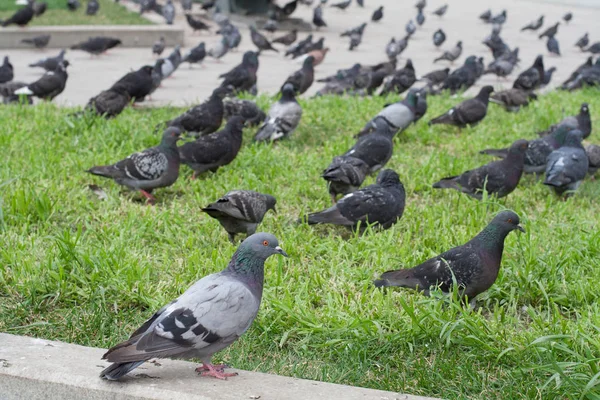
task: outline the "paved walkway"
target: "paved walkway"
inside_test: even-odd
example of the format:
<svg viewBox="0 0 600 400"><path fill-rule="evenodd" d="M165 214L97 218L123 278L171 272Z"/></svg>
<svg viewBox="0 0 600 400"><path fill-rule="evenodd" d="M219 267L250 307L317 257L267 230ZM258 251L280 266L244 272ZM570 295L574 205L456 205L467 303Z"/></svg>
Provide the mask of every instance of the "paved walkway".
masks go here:
<svg viewBox="0 0 600 400"><path fill-rule="evenodd" d="M508 11L508 18L501 35L510 47L520 46L521 64L507 80L499 80L493 75L484 76L468 94L485 84L493 84L496 88L508 87L521 70L529 67L537 54L544 54L546 67L557 66L551 87L565 79L589 54L581 52L572 45L587 31L592 41L600 41L600 7L591 7L540 2L535 0L428 0L425 24L417 32L398 62L402 65L407 57L412 58L418 76L446 65L443 61L435 65L431 61L440 54L431 43L434 30L442 28L448 36L446 47L452 46L460 39L464 45L463 55L453 66L458 67L466 56L473 54L485 57L486 64L491 61L491 54L481 42L491 30L491 26L479 22L478 15L490 7L495 15L505 7ZM354 3L346 11L325 7L324 18L329 26L321 32L315 32L316 37L324 36L326 45L332 49L323 64L317 67L317 78L334 73L337 69L350 67L353 63L373 64L386 60L385 47L391 36L400 37L405 35L404 26L408 20L416 15L415 0L365 0L366 8L360 8ZM128 71L154 62L150 49L117 49L107 55L92 59L85 53L74 51L67 54L72 65L66 90L54 101L63 105L83 105L92 96L109 86ZM196 66L192 69L184 65L156 91L148 105L189 105L205 99L219 82L217 76L240 62L243 51L253 48L248 31L244 28L242 45L238 51L225 56L221 64L207 58L203 68ZM261 55L258 84L260 92L275 93L288 75L300 67L299 63L283 58L282 54L268 52ZM562 57L548 56L544 40L538 40L534 33L520 32L520 28L542 14L546 16L546 27L559 20L566 11L573 11L574 18L569 25L561 24L557 37L561 45ZM13 50L4 52L0 50L0 55L8 54L15 67L15 79L29 81L37 79L43 71L28 68L27 64L47 55L53 55L58 51ZM339 33L348 28L370 20L371 13L380 5L384 5L384 19L379 23L369 23L361 45L353 52L348 51L348 40L339 37ZM180 11L176 23L186 27L185 51L204 40L209 48L220 38L213 33L191 34ZM294 16L311 20L312 8L300 5ZM450 3L447 14L442 18L431 15L432 11L446 2ZM304 96L312 96L321 85L315 84Z"/></svg>

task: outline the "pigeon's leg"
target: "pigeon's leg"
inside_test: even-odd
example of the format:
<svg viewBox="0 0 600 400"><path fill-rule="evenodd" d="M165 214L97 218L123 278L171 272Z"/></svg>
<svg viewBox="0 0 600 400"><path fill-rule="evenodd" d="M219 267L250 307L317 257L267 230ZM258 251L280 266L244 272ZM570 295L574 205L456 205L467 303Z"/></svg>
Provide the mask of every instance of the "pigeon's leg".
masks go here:
<svg viewBox="0 0 600 400"><path fill-rule="evenodd" d="M230 368L231 367L226 364L215 364L217 365L212 365L214 369L219 371L220 372L224 372L222 371L226 368ZM203 363L203 364L195 369L196 372L199 373L210 370L208 366L207 365Z"/></svg>
<svg viewBox="0 0 600 400"><path fill-rule="evenodd" d="M216 367L209 363L203 365L207 368L208 368L208 371L202 372L201 373L202 376L210 376L218 379L225 380L229 377L237 376L239 374L235 373L225 373L221 370L217 369Z"/></svg>
<svg viewBox="0 0 600 400"><path fill-rule="evenodd" d="M139 191L148 199L148 203L153 204L155 204L156 200L156 198L152 195L146 191L142 190Z"/></svg>
<svg viewBox="0 0 600 400"><path fill-rule="evenodd" d="M228 232L229 239L231 243L235 245L236 244L235 239L235 233L232 233Z"/></svg>
<svg viewBox="0 0 600 400"><path fill-rule="evenodd" d="M333 204L335 205L337 201L336 200L336 194L334 193L330 193L330 196Z"/></svg>

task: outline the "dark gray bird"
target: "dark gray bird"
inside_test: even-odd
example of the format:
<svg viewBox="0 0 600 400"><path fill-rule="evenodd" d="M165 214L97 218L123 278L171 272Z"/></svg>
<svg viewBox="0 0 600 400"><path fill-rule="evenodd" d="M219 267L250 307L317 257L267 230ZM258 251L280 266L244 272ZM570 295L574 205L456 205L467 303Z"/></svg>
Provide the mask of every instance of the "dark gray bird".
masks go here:
<svg viewBox="0 0 600 400"><path fill-rule="evenodd" d="M551 37L556 35L560 24L560 22L557 22L556 24L552 26L547 29L541 34L538 36L539 38L540 39L544 37Z"/></svg>
<svg viewBox="0 0 600 400"><path fill-rule="evenodd" d="M343 1L329 5L332 7L340 9L340 10L344 10L350 6L352 0L343 0Z"/></svg>
<svg viewBox="0 0 600 400"><path fill-rule="evenodd" d="M538 88L542 84L544 76L544 69L543 56L538 55L535 60L533 65L518 76L513 85L513 88L520 89L527 91L531 91Z"/></svg>
<svg viewBox="0 0 600 400"><path fill-rule="evenodd" d="M292 58L295 58L303 54L307 53L309 48L310 48L314 45L312 41L313 37L310 33L306 38L296 43L288 48L285 53L285 56L292 55Z"/></svg>
<svg viewBox="0 0 600 400"><path fill-rule="evenodd" d="M544 15L541 15L537 20L530 23L522 28L521 31L531 30L532 31L536 31L543 25L544 19Z"/></svg>
<svg viewBox="0 0 600 400"><path fill-rule="evenodd" d="M257 233L247 238L239 247L226 268L221 272L207 276L198 281L178 298L162 308L132 334L128 340L113 347L103 355L103 359L113 363L101 372L100 377L109 380L117 380L152 358L200 359L202 365L196 368L196 372L219 379L226 379L237 374L224 372L225 365L213 365L210 360L214 354L235 342L250 327L258 312L262 297L264 277L264 264L267 258L274 254L287 255L273 235L266 233Z"/></svg>
<svg viewBox="0 0 600 400"><path fill-rule="evenodd" d="M411 59L408 59L406 63L404 68L396 71L388 80L384 82L384 86L379 95L385 95L389 93L395 93L400 94L409 89L416 81L415 70Z"/></svg>
<svg viewBox="0 0 600 400"><path fill-rule="evenodd" d="M400 133L406 129L410 124L416 121L418 112L417 111L418 96L416 91L409 91L405 99L388 105L366 124L358 134L358 137L363 136L376 130L378 121L379 122L385 123L386 127L391 129L393 135Z"/></svg>
<svg viewBox="0 0 600 400"><path fill-rule="evenodd" d="M327 25L323 18L323 11L321 6L319 5L314 9L313 13L313 17L312 21L315 26L316 26L317 30L322 27L326 27Z"/></svg>
<svg viewBox="0 0 600 400"><path fill-rule="evenodd" d="M0 84L1 84L12 81L14 77L13 66L10 62L8 56L5 56L3 62L3 63L0 67Z"/></svg>
<svg viewBox="0 0 600 400"><path fill-rule="evenodd" d="M443 292L449 293L454 289L455 281L461 297L471 300L491 287L497 278L501 263L506 235L515 230L525 231L520 225L519 215L509 210L498 213L486 228L464 245L453 248L410 269L402 269L383 273L380 278L373 283L378 287L387 287L391 286L402 287L420 291L429 296L431 290L437 288Z"/></svg>
<svg viewBox="0 0 600 400"><path fill-rule="evenodd" d="M195 141L186 143L179 147L179 151L182 163L187 165L194 171L192 179L207 171L216 172L221 167L230 164L236 157L241 147L243 134L244 119L238 115L230 118L222 130L200 137Z"/></svg>
<svg viewBox="0 0 600 400"><path fill-rule="evenodd" d="M595 175L600 168L600 146L592 144L585 146L586 153L588 157L589 162L588 173L590 175Z"/></svg>
<svg viewBox="0 0 600 400"><path fill-rule="evenodd" d="M577 77L585 71L594 66L592 55L591 57L588 57L586 61L575 70L566 81L562 83L561 87L562 89L566 89L568 85L572 82L577 79Z"/></svg>
<svg viewBox="0 0 600 400"><path fill-rule="evenodd" d="M524 169L525 154L528 148L528 142L525 140L518 140L511 145L508 151L507 157L499 161L494 161L477 168L467 171L460 175L444 178L438 182L434 183L432 187L440 189L454 189L459 191L479 200L482 200L484 191L490 195L498 198L502 198L513 192L520 180Z"/></svg>
<svg viewBox="0 0 600 400"><path fill-rule="evenodd" d="M589 37L587 32L576 42L575 46L580 48L583 51L587 46L589 43Z"/></svg>
<svg viewBox="0 0 600 400"><path fill-rule="evenodd" d="M372 15L371 19L373 22L377 22L381 20L383 17L383 6L381 6L375 10Z"/></svg>
<svg viewBox="0 0 600 400"><path fill-rule="evenodd" d="M462 41L458 41L456 45L456 46L449 50L444 52L441 56L435 59L434 58L434 63L441 60L445 60L449 61L453 63L455 60L459 58L462 53Z"/></svg>
<svg viewBox="0 0 600 400"><path fill-rule="evenodd" d="M293 87L296 94L302 94L308 90L312 84L314 80L314 57L308 56L304 61L301 69L295 72L287 78L280 90L283 91L283 86L290 83Z"/></svg>
<svg viewBox="0 0 600 400"><path fill-rule="evenodd" d="M31 105L33 102L30 96L20 96L14 93L19 89L28 85L24 82L16 81L11 81L4 83L0 84L0 95L2 98L2 104L8 104L12 103L25 104Z"/></svg>
<svg viewBox="0 0 600 400"><path fill-rule="evenodd" d="M159 40L153 44L152 51L152 53L158 55L156 56L160 56L164 50L165 48L165 40L164 36L161 36Z"/></svg>
<svg viewBox="0 0 600 400"><path fill-rule="evenodd" d="M446 40L446 36L443 30L442 29L438 29L433 35L433 42L436 47L438 47L442 45L445 41Z"/></svg>
<svg viewBox="0 0 600 400"><path fill-rule="evenodd" d="M416 26L413 21L414 20L409 20L409 21L405 26L405 30L408 36L412 36L416 31Z"/></svg>
<svg viewBox="0 0 600 400"><path fill-rule="evenodd" d="M276 49L275 49L265 36L262 35L254 26L250 26L251 38L252 41L259 51L271 50L276 52L280 52Z"/></svg>
<svg viewBox="0 0 600 400"><path fill-rule="evenodd" d="M438 16L441 17L446 13L448 8L448 4L444 4L446 5L442 6L431 13Z"/></svg>
<svg viewBox="0 0 600 400"><path fill-rule="evenodd" d="M349 49L351 51L358 47L362 41L362 34L358 33L355 33L350 36L350 40Z"/></svg>
<svg viewBox="0 0 600 400"><path fill-rule="evenodd" d="M276 38L271 42L274 43L280 43L284 45L289 46L294 43L297 39L297 29L295 29L280 37Z"/></svg>
<svg viewBox="0 0 600 400"><path fill-rule="evenodd" d="M15 12L12 16L5 20L0 21L2 26L5 27L9 26L13 24L22 27L26 26L33 18L35 14L33 6L34 3L33 0L29 0L25 7L21 8Z"/></svg>
<svg viewBox="0 0 600 400"><path fill-rule="evenodd" d="M172 25L174 21L176 13L176 11L173 3L172 0L167 0L166 4L162 7L162 15L168 25Z"/></svg>
<svg viewBox="0 0 600 400"><path fill-rule="evenodd" d="M108 119L118 116L130 102L130 96L126 87L122 85L119 85L114 88L102 91L98 95L91 98L88 102L84 110L84 111L92 113L99 116L102 116Z"/></svg>
<svg viewBox="0 0 600 400"><path fill-rule="evenodd" d="M121 40L115 38L105 37L99 36L101 37L91 37L86 41L81 42L70 47L73 50L81 50L87 52L91 55L98 55L107 51L108 50L121 44Z"/></svg>
<svg viewBox="0 0 600 400"><path fill-rule="evenodd" d="M397 42L393 36L390 41L386 46L386 54L390 60L396 60L399 54L404 50L401 46L401 40L398 41ZM407 46L408 42L408 41L404 42Z"/></svg>
<svg viewBox="0 0 600 400"><path fill-rule="evenodd" d="M501 25L505 23L507 18L507 11L505 10L503 10L500 14L491 18L489 22L490 23L498 25Z"/></svg>
<svg viewBox="0 0 600 400"><path fill-rule="evenodd" d="M34 15L37 17L42 15L46 12L48 5L46 2L40 2L34 1L33 6L34 11Z"/></svg>
<svg viewBox="0 0 600 400"><path fill-rule="evenodd" d="M162 15L162 10L158 4L157 5L156 0L141 0L140 5L140 10L139 14L142 15L143 13L152 11L156 11L157 13Z"/></svg>
<svg viewBox="0 0 600 400"><path fill-rule="evenodd" d="M567 12L563 17L563 20L567 23L568 23L572 20L573 16L571 12Z"/></svg>
<svg viewBox="0 0 600 400"><path fill-rule="evenodd" d="M479 19L480 19L487 23L490 22L490 21L492 17L491 10L488 9L488 10L482 13L479 17Z"/></svg>
<svg viewBox="0 0 600 400"><path fill-rule="evenodd" d="M349 156L342 156L340 157L335 157L332 162L323 172L321 176L327 181L329 193L334 205L338 195L347 195L359 189L369 171L369 166L363 161L357 158Z"/></svg>
<svg viewBox="0 0 600 400"><path fill-rule="evenodd" d="M491 73L496 75L499 77L505 77L511 74L516 64L508 60L498 59L490 63L487 68L483 73L485 74L489 74Z"/></svg>
<svg viewBox="0 0 600 400"><path fill-rule="evenodd" d="M558 41L555 36L552 36L548 38L547 43L546 45L549 52L556 55L560 56L560 52L559 45Z"/></svg>
<svg viewBox="0 0 600 400"><path fill-rule="evenodd" d="M54 71L60 63L64 60L64 56L66 52L65 50L61 50L58 56L45 58L35 63L29 65L29 67L39 67L43 68L47 71Z"/></svg>
<svg viewBox="0 0 600 400"><path fill-rule="evenodd" d="M181 5L183 10L186 11L191 11L193 6L193 4L192 0L181 0Z"/></svg>
<svg viewBox="0 0 600 400"><path fill-rule="evenodd" d="M215 58L219 63L221 58L229 51L229 42L227 37L223 36L221 40L212 48L207 51L207 54L213 58Z"/></svg>
<svg viewBox="0 0 600 400"><path fill-rule="evenodd" d="M519 111L523 107L527 107L532 100L537 100L537 96L533 93L524 91L520 89L511 89L505 90L493 93L490 97L490 102L501 105L507 111L511 112L515 112Z"/></svg>
<svg viewBox="0 0 600 400"><path fill-rule="evenodd" d="M417 14L416 18L415 18L418 25L421 26L424 24L425 20L425 16L422 11L423 10L419 9Z"/></svg>
<svg viewBox="0 0 600 400"><path fill-rule="evenodd" d="M235 244L235 234L242 234L253 235L266 214L270 209L275 212L276 198L270 195L248 190L235 190L227 193L215 202L210 204L201 210L218 221L228 233L230 242Z"/></svg>
<svg viewBox="0 0 600 400"><path fill-rule="evenodd" d="M449 76L450 68L443 68L445 69L435 70L422 76L419 80L424 81L431 85L435 86L443 83L447 78Z"/></svg>
<svg viewBox="0 0 600 400"><path fill-rule="evenodd" d="M183 59L180 51L181 47L180 45L177 45L171 53L166 60L167 61L171 64L172 68L173 69L169 69L166 73L163 69L163 77L166 78L173 74L174 71L179 67L182 62Z"/></svg>
<svg viewBox="0 0 600 400"><path fill-rule="evenodd" d="M417 8L417 10L422 11L426 6L426 0L420 0L415 4L415 8Z"/></svg>
<svg viewBox="0 0 600 400"><path fill-rule="evenodd" d="M273 33L279 28L278 22L276 20L272 19L268 19L263 26L262 29L268 32Z"/></svg>
<svg viewBox="0 0 600 400"><path fill-rule="evenodd" d="M176 127L183 131L198 135L205 135L210 134L216 131L220 128L224 114L224 107L223 100L226 95L230 93L231 88L225 87L217 87L212 93L209 99L203 103L192 107L176 118L166 122L166 126L171 127Z"/></svg>
<svg viewBox="0 0 600 400"><path fill-rule="evenodd" d="M600 52L600 42L596 42L586 49L584 50L587 52L594 54L599 54Z"/></svg>
<svg viewBox="0 0 600 400"><path fill-rule="evenodd" d="M380 172L376 183L346 195L331 207L320 212L308 214L305 218L308 224L329 224L345 226L354 229L359 229L362 233L370 224L383 229L388 229L400 219L405 207L405 189L399 178L398 174L392 170L388 169Z"/></svg>
<svg viewBox="0 0 600 400"><path fill-rule="evenodd" d="M529 145L525 155L524 166L524 173L534 173L538 174L544 172L548 155L553 151L557 149L564 144L567 134L571 129L567 126L562 126L545 137L529 141ZM509 149L505 148L503 149L487 149L480 152L481 153L503 158L507 157Z"/></svg>
<svg viewBox="0 0 600 400"><path fill-rule="evenodd" d="M42 35L31 38L22 39L21 42L23 43L32 44L35 48L42 49L46 47L50 41L51 35Z"/></svg>
<svg viewBox="0 0 600 400"><path fill-rule="evenodd" d="M295 97L296 92L292 83L286 83L281 90L282 94L281 98L271 106L267 117L262 125L259 129L254 138L255 141L275 141L280 139L289 137L295 130L299 124L302 116L302 108L298 103Z"/></svg>
<svg viewBox="0 0 600 400"><path fill-rule="evenodd" d="M363 136L359 137L354 146L343 155L357 158L365 162L369 167L369 173L373 173L384 167L390 159L393 153L393 138L397 130L384 116L377 116L371 123L371 128L368 133Z"/></svg>
<svg viewBox="0 0 600 400"><path fill-rule="evenodd" d="M592 129L592 123L588 103L582 103L578 114L574 116L570 116L566 117L558 123L550 126L547 130L539 132L537 133L541 138L550 134L560 127L566 126L572 130L577 129L581 131L583 135L583 140L589 137L591 133Z"/></svg>
<svg viewBox="0 0 600 400"><path fill-rule="evenodd" d="M360 25L345 31L340 34L340 37L348 36L349 37L353 35L353 34L357 34L357 33L361 35L363 34L365 29L367 25L367 23L363 23Z"/></svg>
<svg viewBox="0 0 600 400"><path fill-rule="evenodd" d="M190 50L190 52L183 58L182 62L188 62L192 67L192 64L201 64L206 56L205 42L202 42Z"/></svg>
<svg viewBox="0 0 600 400"><path fill-rule="evenodd" d="M224 118L227 122L232 116L241 116L245 121L246 126L256 126L262 123L266 119L266 115L256 103L250 100L234 99L229 99L223 102L224 106Z"/></svg>
<svg viewBox="0 0 600 400"><path fill-rule="evenodd" d="M482 88L476 97L464 101L459 104L440 116L433 119L429 122L429 125L438 124L444 124L456 126L461 128L469 125L473 126L479 123L486 116L489 99L490 94L493 92L493 87L488 85Z"/></svg>
<svg viewBox="0 0 600 400"><path fill-rule="evenodd" d="M164 131L161 142L158 146L135 153L117 163L110 165L93 167L86 171L94 175L113 179L117 184L122 185L131 190L140 191L152 204L156 201L155 197L151 194L154 189L172 186L178 178L179 174L180 159L176 144L180 137L181 131L177 128L170 127Z"/></svg>
<svg viewBox="0 0 600 400"><path fill-rule="evenodd" d="M64 91L68 77L67 68L69 66L69 62L65 60L60 63L54 71L48 71L38 80L30 84L15 91L15 95L22 95L33 96L50 101Z"/></svg>
<svg viewBox="0 0 600 400"><path fill-rule="evenodd" d="M187 13L189 14L185 14L186 20L188 24L192 29L194 33L198 31L204 31L202 30L210 31L210 26L206 24L202 21L199 19L194 18L191 14Z"/></svg>
<svg viewBox="0 0 600 400"><path fill-rule="evenodd" d="M232 86L235 94L236 93L248 91L257 83L257 73L259 65L258 52L248 51L243 54L242 62L231 70L218 76L223 79L221 87Z"/></svg>
<svg viewBox="0 0 600 400"><path fill-rule="evenodd" d="M595 64L590 67L582 69L574 78L570 78L570 82L564 84L561 88L571 91L582 88L588 86L592 87L600 85L600 57L596 60Z"/></svg>
<svg viewBox="0 0 600 400"><path fill-rule="evenodd" d="M77 0L67 0L67 7L69 11L76 11L80 6L80 2Z"/></svg>
<svg viewBox="0 0 600 400"><path fill-rule="evenodd" d="M91 16L96 15L99 10L100 6L100 5L97 0L88 0L86 11L86 15L90 15Z"/></svg>
<svg viewBox="0 0 600 400"><path fill-rule="evenodd" d="M556 71L556 67L552 67L544 71L544 76L543 81L541 86L547 86L550 82L552 78L553 73Z"/></svg>
<svg viewBox="0 0 600 400"><path fill-rule="evenodd" d="M444 82L441 88L443 90L449 90L453 94L459 91L469 89L476 81L480 75L480 65L477 58L474 56L469 56L461 67L452 72Z"/></svg>
<svg viewBox="0 0 600 400"><path fill-rule="evenodd" d="M576 191L588 172L589 162L586 152L581 143L584 134L579 130L572 130L567 134L564 145L554 151L547 157L545 185L551 186L557 195L561 196L567 192L572 192ZM573 193L567 193L568 196Z"/></svg>
<svg viewBox="0 0 600 400"><path fill-rule="evenodd" d="M148 95L153 91L153 81L152 76L153 68L150 66L144 66L137 70L126 74L113 85L110 89L115 89L119 87L124 87L131 99L132 99L136 102L143 102Z"/></svg>

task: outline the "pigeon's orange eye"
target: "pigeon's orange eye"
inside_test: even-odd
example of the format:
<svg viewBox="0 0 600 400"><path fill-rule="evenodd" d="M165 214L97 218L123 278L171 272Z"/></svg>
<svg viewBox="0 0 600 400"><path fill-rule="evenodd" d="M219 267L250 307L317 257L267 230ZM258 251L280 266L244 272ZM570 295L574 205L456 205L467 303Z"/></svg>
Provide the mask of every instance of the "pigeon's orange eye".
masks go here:
<svg viewBox="0 0 600 400"><path fill-rule="evenodd" d="M512 223L512 219L509 218L507 221L508 223Z"/></svg>
<svg viewBox="0 0 600 400"><path fill-rule="evenodd" d="M269 244L270 243L266 240L264 240L263 243L264 246L268 246Z"/></svg>

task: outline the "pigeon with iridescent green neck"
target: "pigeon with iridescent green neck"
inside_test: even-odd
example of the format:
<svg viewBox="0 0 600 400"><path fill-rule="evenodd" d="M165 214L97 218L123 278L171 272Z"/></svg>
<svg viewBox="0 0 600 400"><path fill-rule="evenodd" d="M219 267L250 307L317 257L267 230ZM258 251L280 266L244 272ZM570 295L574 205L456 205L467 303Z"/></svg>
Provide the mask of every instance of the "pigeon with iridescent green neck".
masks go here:
<svg viewBox="0 0 600 400"><path fill-rule="evenodd" d="M500 269L504 246L504 242L507 235L514 230L525 231L520 225L519 215L508 210L499 213L480 233L464 245L449 250L411 269L402 269L383 273L380 278L374 282L375 286L382 287L397 286L421 291L428 297L432 288L438 288L443 292L447 293L451 292L456 281L458 291L461 296L471 299L490 288L496 280Z"/></svg>
<svg viewBox="0 0 600 400"><path fill-rule="evenodd" d="M196 372L219 379L226 379L238 373L224 373L225 365L213 365L210 360L214 354L226 348L242 336L249 328L257 315L262 298L264 279L264 263L271 255L278 254L287 257L287 253L280 247L276 237L267 233L256 233L245 240L237 249L227 267L221 272L206 276L198 281L179 297L159 310L138 329L131 336L128 340L113 347L103 355L103 359L113 363L100 373L101 378L109 380L117 380L152 358L200 359L202 365L196 368Z"/></svg>

